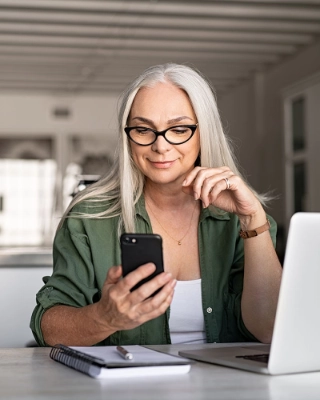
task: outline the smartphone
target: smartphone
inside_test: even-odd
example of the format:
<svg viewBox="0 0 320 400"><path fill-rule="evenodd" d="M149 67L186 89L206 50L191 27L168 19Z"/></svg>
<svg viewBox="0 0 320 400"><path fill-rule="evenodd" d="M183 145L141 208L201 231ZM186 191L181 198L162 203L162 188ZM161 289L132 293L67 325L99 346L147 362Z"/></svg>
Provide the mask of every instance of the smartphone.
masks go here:
<svg viewBox="0 0 320 400"><path fill-rule="evenodd" d="M154 278L157 275L164 271L163 260L162 239L160 235L156 234L125 233L121 235L120 241L121 245L121 253L123 276L125 276L140 266L147 263L151 262L155 264L156 268L155 272L141 281L130 290L133 291L143 284ZM157 290L154 294L158 292Z"/></svg>

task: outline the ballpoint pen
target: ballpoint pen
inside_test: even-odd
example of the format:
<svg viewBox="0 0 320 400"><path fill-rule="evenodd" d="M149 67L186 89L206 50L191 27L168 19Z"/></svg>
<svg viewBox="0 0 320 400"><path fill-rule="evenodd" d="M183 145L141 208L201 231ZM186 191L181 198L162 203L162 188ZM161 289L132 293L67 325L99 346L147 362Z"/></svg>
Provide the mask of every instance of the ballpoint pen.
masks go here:
<svg viewBox="0 0 320 400"><path fill-rule="evenodd" d="M133 354L131 353L121 346L117 346L116 348L120 355L126 360L132 360L133 358Z"/></svg>

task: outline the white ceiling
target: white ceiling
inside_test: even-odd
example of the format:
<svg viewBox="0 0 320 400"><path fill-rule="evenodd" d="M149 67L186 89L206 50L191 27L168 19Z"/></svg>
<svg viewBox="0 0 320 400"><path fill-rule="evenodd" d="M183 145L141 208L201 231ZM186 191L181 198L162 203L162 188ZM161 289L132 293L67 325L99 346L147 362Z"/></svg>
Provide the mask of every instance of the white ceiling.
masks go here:
<svg viewBox="0 0 320 400"><path fill-rule="evenodd" d="M96 93L119 92L137 75L150 65L167 62L187 63L199 69L211 80L217 91L223 93L249 77L255 72L267 69L293 55L320 38L320 0L245 0L226 0L222 1L206 0L168 1L162 0L120 1L96 0L0 0L0 91L19 90L77 93Z"/></svg>

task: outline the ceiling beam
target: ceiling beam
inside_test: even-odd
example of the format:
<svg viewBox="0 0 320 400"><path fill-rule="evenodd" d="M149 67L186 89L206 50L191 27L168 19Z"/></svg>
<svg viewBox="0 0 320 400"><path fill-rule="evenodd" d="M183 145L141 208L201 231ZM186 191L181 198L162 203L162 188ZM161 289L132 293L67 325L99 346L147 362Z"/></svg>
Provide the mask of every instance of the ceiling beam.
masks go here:
<svg viewBox="0 0 320 400"><path fill-rule="evenodd" d="M87 26L107 26L132 28L133 27L157 27L165 29L174 27L176 29L183 28L191 30L199 29L240 30L250 32L254 31L265 32L282 32L303 33L320 32L319 22L306 21L302 19L286 20L259 19L241 18L242 19L233 18L209 17L205 15L201 17L191 16L167 15L165 19L153 14L144 16L132 14L117 14L117 15L102 13L86 13L76 12L68 13L61 11L56 11L44 12L37 9L16 10L2 9L0 5L0 22L27 23L46 23L66 25Z"/></svg>
<svg viewBox="0 0 320 400"><path fill-rule="evenodd" d="M124 39L120 38L106 38L68 37L55 37L44 35L22 35L0 34L0 44L24 45L29 46L64 47L95 49L131 49L140 50L149 49L155 50L159 49L171 51L176 49L180 51L192 50L197 52L204 51L241 52L248 53L272 53L276 52L286 54L292 54L296 48L293 44L257 43L250 43L206 41L193 41L183 40L177 41L166 39L159 40L128 38Z"/></svg>
<svg viewBox="0 0 320 400"><path fill-rule="evenodd" d="M36 46L4 44L0 42L0 52L3 54L18 54L25 55L36 54L44 56L50 55L59 56L63 55L69 57L83 55L84 57L83 61L87 60L88 64L91 61L93 56L100 57L101 62L105 62L108 58L111 63L115 57L121 57L125 58L130 57L136 58L143 57L147 57L147 61L151 57L155 58L164 62L168 62L176 60L187 62L193 60L199 60L203 59L209 62L218 61L245 63L249 64L253 62L264 62L273 63L279 60L279 55L257 52L255 53L214 51L210 52L206 51L201 52L190 49L188 52L178 49L157 49L153 47L147 48L140 48L138 54L136 48L106 48L100 47L87 49L89 48L50 47L45 44Z"/></svg>
<svg viewBox="0 0 320 400"><path fill-rule="evenodd" d="M69 12L73 11L92 12L129 13L134 13L139 14L146 13L162 15L173 14L183 16L191 15L194 16L199 15L207 16L241 18L262 18L267 19L272 18L285 20L290 19L320 21L320 9L316 6L302 7L298 5L294 5L289 7L275 2L271 4L262 4L244 2L240 5L224 1L209 2L196 4L192 3L186 3L182 5L177 2L150 2L128 1L64 0L28 0L27 5L25 0L0 0L0 7L5 7L11 9L18 8L22 9L63 10Z"/></svg>
<svg viewBox="0 0 320 400"><path fill-rule="evenodd" d="M139 27L129 28L125 26L107 26L103 27L99 26L89 26L33 23L16 23L0 22L0 35L20 34L37 36L36 35L54 36L95 38L97 39L118 37L123 39L130 38L140 39L144 38L160 40L164 39L190 41L207 41L238 42L261 43L296 44L304 44L309 43L312 39L311 34L258 32L254 34L251 32L243 32L240 30L234 30L232 26L232 21L230 21L230 31L213 29L208 30L172 29L174 28L162 29L155 27Z"/></svg>

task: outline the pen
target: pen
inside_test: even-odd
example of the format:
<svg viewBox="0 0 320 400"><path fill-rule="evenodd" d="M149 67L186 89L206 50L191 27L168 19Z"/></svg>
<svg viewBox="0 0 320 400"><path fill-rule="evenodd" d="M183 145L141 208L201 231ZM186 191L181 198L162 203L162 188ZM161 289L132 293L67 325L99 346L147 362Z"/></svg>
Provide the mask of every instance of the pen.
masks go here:
<svg viewBox="0 0 320 400"><path fill-rule="evenodd" d="M117 346L117 350L125 360L132 360L133 358L133 357L132 353L131 353L121 346Z"/></svg>

